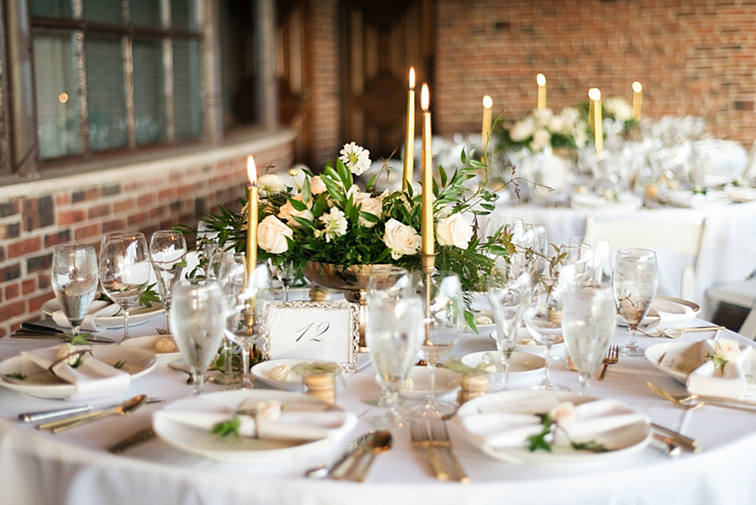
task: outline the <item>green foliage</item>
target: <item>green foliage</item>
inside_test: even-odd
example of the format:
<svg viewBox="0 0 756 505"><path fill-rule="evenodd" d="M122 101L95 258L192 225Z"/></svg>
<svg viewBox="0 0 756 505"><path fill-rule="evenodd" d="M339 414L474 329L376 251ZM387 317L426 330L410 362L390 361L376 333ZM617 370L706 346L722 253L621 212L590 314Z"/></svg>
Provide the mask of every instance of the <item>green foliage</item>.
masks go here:
<svg viewBox="0 0 756 505"><path fill-rule="evenodd" d="M241 437L240 436L239 427L240 429L240 419L238 416L234 416L231 420L218 423L213 426L211 430L211 433L219 435L221 437L226 437L232 435L237 438Z"/></svg>

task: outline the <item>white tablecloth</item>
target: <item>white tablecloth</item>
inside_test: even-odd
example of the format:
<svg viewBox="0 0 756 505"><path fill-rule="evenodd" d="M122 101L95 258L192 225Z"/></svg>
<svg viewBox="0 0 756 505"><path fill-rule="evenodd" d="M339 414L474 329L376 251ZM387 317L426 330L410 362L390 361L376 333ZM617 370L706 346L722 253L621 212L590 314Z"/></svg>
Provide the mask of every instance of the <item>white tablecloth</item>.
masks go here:
<svg viewBox="0 0 756 505"><path fill-rule="evenodd" d="M711 307L706 306L705 290L717 285L744 281L756 268L756 201L702 209L695 209L666 207L654 209L644 208L631 213L600 210L580 210L558 207L548 207L532 204L498 205L492 215L519 217L527 223L540 224L546 227L549 242L558 245L569 240L570 237L584 235L586 217L590 216L597 220L608 220L621 219L630 215L653 219L660 219L672 221L695 222L707 217L707 237L702 251L703 267L698 273L697 295L693 301L702 306L704 317L711 317ZM660 272L659 285L659 294L679 296L682 262L690 263L691 259L670 253L660 252L659 257Z"/></svg>
<svg viewBox="0 0 756 505"><path fill-rule="evenodd" d="M471 485L434 481L425 454L412 450L407 430L394 431L394 449L378 457L365 483L304 479L301 473L312 465L333 460L350 440L371 428L361 422L345 442L325 453L295 461L246 465L223 464L185 453L156 439L116 457L103 449L150 422L151 415L161 404L146 405L130 416L109 418L56 435L39 431L16 422L18 413L61 407L67 402L33 398L0 387L0 486L3 503L18 505L69 505L198 504L249 505L260 504L325 505L418 504L481 505L507 503L540 504L566 503L595 504L621 503L674 505L752 503L756 497L756 414L710 407L684 412L650 392L644 382L649 381L677 395L684 392L683 386L655 369L642 358L621 358L619 363L610 367L604 382L594 382L591 392L598 397L614 397L651 417L652 421L698 438L703 451L671 458L651 448L603 466L544 468L508 464L483 455L452 430L456 454L472 479ZM160 365L150 374L133 382L129 390L117 398L91 402L108 403L144 393L170 401L190 395L192 388L185 383L186 376ZM374 412L359 399L379 392L370 366L348 378L348 389L339 391L338 404L361 415ZM6 359L25 349L50 345L52 341L5 338L0 339L0 359ZM491 338L466 336L454 350L458 354L494 348ZM578 391L577 374L564 369L563 363L555 363L552 378ZM132 336L153 334L154 327L165 323L158 315L151 322L132 328ZM618 344L625 341L624 330L617 330ZM642 339L644 346L661 340ZM208 383L208 392L220 389ZM119 329L106 334L119 336Z"/></svg>

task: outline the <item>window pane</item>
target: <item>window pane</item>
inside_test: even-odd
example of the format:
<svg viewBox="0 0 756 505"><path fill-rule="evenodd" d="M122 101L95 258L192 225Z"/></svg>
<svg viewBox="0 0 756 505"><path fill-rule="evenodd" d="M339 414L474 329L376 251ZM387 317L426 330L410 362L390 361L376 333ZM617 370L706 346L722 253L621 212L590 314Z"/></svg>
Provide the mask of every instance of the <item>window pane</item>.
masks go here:
<svg viewBox="0 0 756 505"><path fill-rule="evenodd" d="M164 77L164 72L162 60L162 42L154 39L135 39L133 43L134 106L135 110L136 140L137 144L145 144L158 142L165 139L166 135Z"/></svg>
<svg viewBox="0 0 756 505"><path fill-rule="evenodd" d="M160 0L130 0L131 25L158 28L162 27L161 18Z"/></svg>
<svg viewBox="0 0 756 505"><path fill-rule="evenodd" d="M197 23L196 0L171 0L171 11L172 27L177 30L185 30L196 31L198 28Z"/></svg>
<svg viewBox="0 0 756 505"><path fill-rule="evenodd" d="M128 128L126 118L125 94L122 44L120 36L88 35L85 38L86 68L89 123L90 148L94 151L126 146L128 142Z"/></svg>
<svg viewBox="0 0 756 505"><path fill-rule="evenodd" d="M123 24L123 15L122 0L83 0L83 18L88 21L116 24Z"/></svg>
<svg viewBox="0 0 756 505"><path fill-rule="evenodd" d="M194 41L175 40L173 45L174 85L174 112L175 134L176 140L202 136L202 105L200 87L200 66L199 43Z"/></svg>
<svg viewBox="0 0 756 505"><path fill-rule="evenodd" d="M37 16L59 18L72 18L73 14L72 7L72 0L31 0L31 12L32 16Z"/></svg>
<svg viewBox="0 0 756 505"><path fill-rule="evenodd" d="M36 80L35 95L37 107L37 130L40 158L47 159L81 152L82 148L78 99L78 83L76 69L74 31L35 29L33 33L34 68Z"/></svg>

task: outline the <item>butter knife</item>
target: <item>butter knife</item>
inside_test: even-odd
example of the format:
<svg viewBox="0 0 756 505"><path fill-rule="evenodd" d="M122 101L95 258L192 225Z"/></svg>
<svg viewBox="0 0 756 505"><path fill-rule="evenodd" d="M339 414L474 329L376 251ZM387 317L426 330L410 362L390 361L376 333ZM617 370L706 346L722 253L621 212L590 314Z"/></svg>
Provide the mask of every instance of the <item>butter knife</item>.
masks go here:
<svg viewBox="0 0 756 505"><path fill-rule="evenodd" d="M43 411L24 413L18 415L18 419L22 422L31 423L56 418L69 416L97 409L109 409L120 405L120 402L111 405L101 406L83 405ZM159 398L148 397L145 403L148 404L162 402L163 400Z"/></svg>
<svg viewBox="0 0 756 505"><path fill-rule="evenodd" d="M120 454L133 447L149 440L155 437L155 433L151 425L145 427L130 435L108 448L108 451L114 454Z"/></svg>
<svg viewBox="0 0 756 505"><path fill-rule="evenodd" d="M698 441L675 431L655 423L651 423L652 431L658 432L663 436L668 437L674 441L678 445L683 448L697 453L701 449L698 445Z"/></svg>

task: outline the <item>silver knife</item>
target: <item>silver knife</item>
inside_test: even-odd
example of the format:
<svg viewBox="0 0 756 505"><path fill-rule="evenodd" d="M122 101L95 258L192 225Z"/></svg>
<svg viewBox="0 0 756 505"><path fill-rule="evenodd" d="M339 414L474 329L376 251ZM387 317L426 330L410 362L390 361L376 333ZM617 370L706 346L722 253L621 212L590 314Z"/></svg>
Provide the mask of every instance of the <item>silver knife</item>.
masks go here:
<svg viewBox="0 0 756 505"><path fill-rule="evenodd" d="M25 329L21 329L11 334L11 337L16 338L61 338L69 341L72 335L61 333L40 331L36 331ZM89 335L84 337L87 341L103 343L116 343L116 340L108 337L97 335Z"/></svg>
<svg viewBox="0 0 756 505"><path fill-rule="evenodd" d="M108 451L115 454L121 454L130 448L145 442L155 437L155 433L151 425L149 425L130 435L108 448Z"/></svg>
<svg viewBox="0 0 756 505"><path fill-rule="evenodd" d="M83 405L51 410L27 413L23 413L18 415L19 420L26 423L30 423L73 415L96 409L111 409L121 404L116 402L115 404L103 406L99 406ZM149 404L163 401L162 399L149 397L145 403Z"/></svg>

